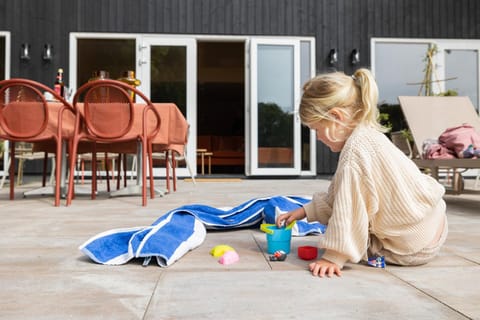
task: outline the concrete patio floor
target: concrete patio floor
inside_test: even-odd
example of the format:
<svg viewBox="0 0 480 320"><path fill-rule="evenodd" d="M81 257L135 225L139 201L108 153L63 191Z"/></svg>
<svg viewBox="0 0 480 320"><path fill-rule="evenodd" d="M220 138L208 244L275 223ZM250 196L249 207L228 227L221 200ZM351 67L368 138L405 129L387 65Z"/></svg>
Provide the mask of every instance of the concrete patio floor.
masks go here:
<svg viewBox="0 0 480 320"><path fill-rule="evenodd" d="M86 196L78 196L70 207L65 207L64 199L58 208L53 206L53 198L49 196L22 198L22 192L38 185L32 182L16 188L16 200L8 201L8 185L0 191L0 204L2 235L0 242L0 319L331 319L480 319L480 195L446 195L450 233L445 246L436 260L428 265L417 267L397 267L388 265L386 269L373 268L363 264L347 264L341 278L315 278L307 270L308 262L299 259L296 254L298 245L316 245L318 236L295 237L292 242L292 252L284 262L270 262L267 255L265 233L255 229L208 233L205 242L168 268L161 268L152 262L147 268L141 267L141 261L135 261L119 266L105 266L94 263L78 250L78 246L95 234L114 228L149 225L165 212L185 204L200 203L217 207L234 206L256 197L279 195L311 195L314 191L327 189L329 181L321 178L282 180L245 179L235 182L222 181L193 183L181 180L176 192L148 201L148 207L142 207L140 197L109 198L101 193L94 202ZM235 248L241 257L238 263L226 266L220 264L208 252L217 244L228 244ZM163 185L166 181L158 180L157 185Z"/></svg>

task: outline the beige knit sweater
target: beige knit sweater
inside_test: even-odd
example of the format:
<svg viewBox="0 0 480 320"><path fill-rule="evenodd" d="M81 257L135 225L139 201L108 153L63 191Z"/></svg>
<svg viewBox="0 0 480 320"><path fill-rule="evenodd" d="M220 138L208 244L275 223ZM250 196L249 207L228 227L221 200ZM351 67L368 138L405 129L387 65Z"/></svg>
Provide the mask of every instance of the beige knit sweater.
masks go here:
<svg viewBox="0 0 480 320"><path fill-rule="evenodd" d="M431 177L421 173L414 163L407 157L383 134L372 128L359 126L353 132L346 142L340 156L337 169L327 193L317 193L313 195L312 201L304 206L309 221L317 221L328 225L325 234L320 236L319 247L327 249L322 257L342 267L347 260L356 263L365 258L368 247L369 234L374 234L381 242L384 248L400 255L414 254L427 246L433 239L445 216L444 187Z"/></svg>

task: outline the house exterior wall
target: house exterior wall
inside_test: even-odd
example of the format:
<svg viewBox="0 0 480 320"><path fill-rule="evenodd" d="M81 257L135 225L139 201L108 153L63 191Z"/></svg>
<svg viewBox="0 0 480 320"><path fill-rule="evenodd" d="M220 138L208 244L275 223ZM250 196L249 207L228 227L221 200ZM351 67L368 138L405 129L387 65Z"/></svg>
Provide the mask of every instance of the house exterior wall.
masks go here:
<svg viewBox="0 0 480 320"><path fill-rule="evenodd" d="M31 78L49 85L53 83L57 67L68 66L69 34L73 32L96 32L234 35L297 36L310 36L316 38L316 60L317 72L329 71L328 54L333 47L339 51L337 69L350 73L359 66L370 67L370 39L374 37L478 39L480 34L480 1L474 0L134 0L0 0L0 30L11 32L11 77ZM318 146L318 173L330 173L334 171L338 156L331 153L323 146ZM47 43L53 45L54 59L50 62L44 62L41 58L42 47ZM25 62L19 59L21 43L30 43L32 60ZM350 65L350 53L355 47L360 51L361 63L355 66ZM68 80L68 69L64 77Z"/></svg>

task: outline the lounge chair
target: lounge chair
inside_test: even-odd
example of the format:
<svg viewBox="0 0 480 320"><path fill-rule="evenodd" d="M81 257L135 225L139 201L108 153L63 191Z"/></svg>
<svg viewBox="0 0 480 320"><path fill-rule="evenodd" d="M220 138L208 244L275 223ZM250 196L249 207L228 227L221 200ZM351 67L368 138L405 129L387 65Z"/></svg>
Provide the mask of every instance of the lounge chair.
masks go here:
<svg viewBox="0 0 480 320"><path fill-rule="evenodd" d="M434 178L439 179L439 169L446 169L453 170L453 181L450 192L457 194L464 192L463 187L463 179L460 171L467 169L480 169L480 159L424 159L422 149L423 143L428 139L436 139L448 128L457 126L467 123L473 126L476 130L480 132L480 118L469 98L461 96L453 97L410 96L409 96L399 96L399 101L403 112L412 134L416 148L419 150L419 158L413 159L417 166L424 169L429 169Z"/></svg>

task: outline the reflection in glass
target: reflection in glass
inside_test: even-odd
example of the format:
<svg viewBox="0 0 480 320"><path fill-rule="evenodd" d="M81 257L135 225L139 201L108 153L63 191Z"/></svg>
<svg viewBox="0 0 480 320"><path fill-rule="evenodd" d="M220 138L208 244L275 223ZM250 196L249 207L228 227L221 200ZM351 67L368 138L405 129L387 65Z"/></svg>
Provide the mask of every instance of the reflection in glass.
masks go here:
<svg viewBox="0 0 480 320"><path fill-rule="evenodd" d="M423 82L425 65L424 58L429 47L429 43L375 43L375 75L379 90L379 103L398 104L397 97L402 95L409 96L414 96L418 95L420 85L408 85L408 83L418 83Z"/></svg>
<svg viewBox="0 0 480 320"><path fill-rule="evenodd" d="M135 61L136 57L135 46L135 40L131 39L78 39L77 46L77 55L78 59L77 70L77 88L86 82L92 77L93 73L99 70L103 70L107 71L112 79L120 78L126 70L135 70Z"/></svg>
<svg viewBox="0 0 480 320"><path fill-rule="evenodd" d="M151 98L152 102L174 102L186 117L186 65L187 67L186 58L187 50L185 46L151 46Z"/></svg>
<svg viewBox="0 0 480 320"><path fill-rule="evenodd" d="M292 46L269 45L260 45L258 48L258 78L257 82L258 102L258 168L293 167L293 133L294 93L293 89L294 79L294 52Z"/></svg>
<svg viewBox="0 0 480 320"><path fill-rule="evenodd" d="M445 90L454 90L461 96L469 96L477 111L479 110L478 101L478 76L476 72L471 72L474 70L478 70L478 52L475 50L445 50L445 79L456 78L454 79L445 81Z"/></svg>

